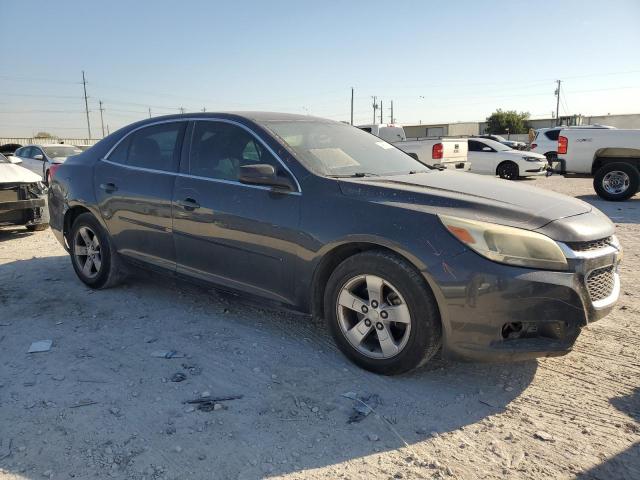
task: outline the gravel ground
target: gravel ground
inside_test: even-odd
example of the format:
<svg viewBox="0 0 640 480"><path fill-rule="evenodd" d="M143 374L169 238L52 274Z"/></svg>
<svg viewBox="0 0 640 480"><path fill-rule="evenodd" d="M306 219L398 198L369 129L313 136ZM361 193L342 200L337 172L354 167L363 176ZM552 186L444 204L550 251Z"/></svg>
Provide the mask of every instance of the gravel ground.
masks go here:
<svg viewBox="0 0 640 480"><path fill-rule="evenodd" d="M0 231L0 479L81 478L173 479L300 478L592 478L605 479L640 478L640 267L640 196L624 203L602 203L592 193L591 180L553 177L525 181L584 199L606 212L616 223L626 253L622 268L623 294L613 314L585 329L571 354L564 357L511 364L471 364L436 361L415 373L389 379L357 369L338 352L322 325L288 313L265 311L236 299L161 278L136 277L120 288L92 292L77 280L67 256L49 231L31 234L21 230ZM354 403L342 394L353 391L379 404L375 412L358 422L348 423ZM212 397L243 396L234 400L213 402L209 412L183 402L208 395ZM54 340L50 352L27 354L31 342L46 339ZM176 351L185 358L155 358L155 351Z"/></svg>

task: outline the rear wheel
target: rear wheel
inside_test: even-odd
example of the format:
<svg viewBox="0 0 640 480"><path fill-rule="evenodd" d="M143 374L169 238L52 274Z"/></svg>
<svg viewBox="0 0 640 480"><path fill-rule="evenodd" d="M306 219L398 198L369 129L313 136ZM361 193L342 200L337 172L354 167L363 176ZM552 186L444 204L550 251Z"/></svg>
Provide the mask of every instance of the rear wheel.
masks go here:
<svg viewBox="0 0 640 480"><path fill-rule="evenodd" d="M112 241L108 234L91 213L83 213L77 217L73 224L70 235L71 257L74 269L81 281L92 288L108 288L117 284L121 278L121 262L113 247Z"/></svg>
<svg viewBox="0 0 640 480"><path fill-rule="evenodd" d="M604 165L597 170L594 179L594 188L598 196L606 200L613 201L623 201L633 196L638 190L640 182L640 173L637 168L630 164L619 162L615 162Z"/></svg>
<svg viewBox="0 0 640 480"><path fill-rule="evenodd" d="M501 177L499 178L510 180L515 180L519 178L519 169L518 165L510 161L506 161L497 166L496 174Z"/></svg>
<svg viewBox="0 0 640 480"><path fill-rule="evenodd" d="M422 365L436 353L441 343L441 327L439 313L432 293L419 273L403 259L388 252L372 251L353 255L338 266L329 279L324 302L324 309L329 328L338 346L345 355L361 367L374 372L388 375L402 373Z"/></svg>

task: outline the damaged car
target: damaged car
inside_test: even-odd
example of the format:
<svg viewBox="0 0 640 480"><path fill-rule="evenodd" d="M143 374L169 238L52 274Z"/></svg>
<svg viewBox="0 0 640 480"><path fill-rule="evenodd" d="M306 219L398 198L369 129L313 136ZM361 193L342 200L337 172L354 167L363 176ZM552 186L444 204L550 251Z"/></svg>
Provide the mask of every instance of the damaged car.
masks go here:
<svg viewBox="0 0 640 480"><path fill-rule="evenodd" d="M52 231L70 255L72 265L80 280L93 289L115 286L129 266L140 266L253 297L263 306L280 305L325 320L339 348L359 366L381 374L397 374L425 364L442 346L443 356L477 360L514 360L568 353L584 327L611 312L621 291L618 267L623 255L612 221L585 201L533 187L474 175L429 168L392 145L350 125L309 116L259 112L251 113L198 113L153 118L124 127L60 166L49 192Z"/></svg>
<svg viewBox="0 0 640 480"><path fill-rule="evenodd" d="M47 206L47 189L40 176L7 159L4 155L0 154L0 226L24 226L31 231L45 230L49 224L49 214Z"/></svg>

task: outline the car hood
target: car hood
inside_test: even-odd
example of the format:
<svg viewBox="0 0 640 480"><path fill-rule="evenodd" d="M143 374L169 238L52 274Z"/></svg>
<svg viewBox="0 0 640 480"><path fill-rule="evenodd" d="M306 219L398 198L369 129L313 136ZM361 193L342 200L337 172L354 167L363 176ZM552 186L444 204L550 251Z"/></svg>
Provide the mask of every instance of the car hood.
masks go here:
<svg viewBox="0 0 640 480"><path fill-rule="evenodd" d="M64 163L67 159L69 157L54 157L49 160L53 163Z"/></svg>
<svg viewBox="0 0 640 480"><path fill-rule="evenodd" d="M431 171L426 173L359 179L341 179L340 187L343 194L378 203L382 203L434 214L444 214L464 218L495 223L530 230L537 230L554 223L553 227L545 230L546 234L559 241L579 241L601 238L613 233L613 224L602 214L585 202L568 196L511 181L489 178L467 173L443 171ZM560 220L580 216L586 225L581 227L582 220L572 220L570 227Z"/></svg>
<svg viewBox="0 0 640 480"><path fill-rule="evenodd" d="M25 168L15 164L3 163L0 166L0 184L9 183L33 183L42 181L42 178L38 175Z"/></svg>
<svg viewBox="0 0 640 480"><path fill-rule="evenodd" d="M544 155L530 151L514 150L513 150L509 152L509 153L524 157L536 158L542 161L547 161L546 157Z"/></svg>

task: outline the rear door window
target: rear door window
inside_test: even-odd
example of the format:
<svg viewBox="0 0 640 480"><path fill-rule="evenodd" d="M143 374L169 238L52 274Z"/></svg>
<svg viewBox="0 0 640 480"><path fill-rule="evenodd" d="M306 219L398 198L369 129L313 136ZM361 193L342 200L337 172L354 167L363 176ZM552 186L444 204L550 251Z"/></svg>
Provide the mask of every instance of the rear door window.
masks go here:
<svg viewBox="0 0 640 480"><path fill-rule="evenodd" d="M175 172L179 161L180 151L186 122L176 122L154 125L143 128L126 137L108 157L109 161L135 167L171 172Z"/></svg>

